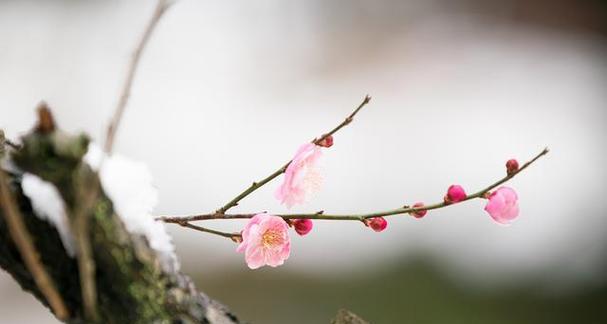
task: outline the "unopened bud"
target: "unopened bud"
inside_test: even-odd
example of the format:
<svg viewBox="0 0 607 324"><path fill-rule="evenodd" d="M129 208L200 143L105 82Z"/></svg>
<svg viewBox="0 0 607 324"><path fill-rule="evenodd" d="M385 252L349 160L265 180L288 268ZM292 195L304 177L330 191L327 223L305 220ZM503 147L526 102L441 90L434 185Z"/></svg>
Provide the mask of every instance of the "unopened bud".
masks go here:
<svg viewBox="0 0 607 324"><path fill-rule="evenodd" d="M519 170L519 164L517 160L515 159L511 159L506 162L507 173L509 175L511 175L515 173Z"/></svg>
<svg viewBox="0 0 607 324"><path fill-rule="evenodd" d="M293 226L295 230L299 235L303 236L307 234L311 231L313 227L313 223L312 220L308 219L297 219L292 221Z"/></svg>
<svg viewBox="0 0 607 324"><path fill-rule="evenodd" d="M416 218L422 218L427 214L427 210L418 210L420 211L415 211L410 214ZM411 207L416 208L424 207L424 204L421 202L417 202Z"/></svg>
<svg viewBox="0 0 607 324"><path fill-rule="evenodd" d="M368 226L376 232L381 232L386 229L387 225L387 221L382 217L375 217L370 219L365 222Z"/></svg>
<svg viewBox="0 0 607 324"><path fill-rule="evenodd" d="M452 185L448 188L448 192L444 198L445 203L449 204L456 203L460 202L466 199L467 196L463 188L459 185Z"/></svg>
<svg viewBox="0 0 607 324"><path fill-rule="evenodd" d="M317 145L323 147L328 148L332 146L334 141L332 135L325 136L322 140L317 143Z"/></svg>

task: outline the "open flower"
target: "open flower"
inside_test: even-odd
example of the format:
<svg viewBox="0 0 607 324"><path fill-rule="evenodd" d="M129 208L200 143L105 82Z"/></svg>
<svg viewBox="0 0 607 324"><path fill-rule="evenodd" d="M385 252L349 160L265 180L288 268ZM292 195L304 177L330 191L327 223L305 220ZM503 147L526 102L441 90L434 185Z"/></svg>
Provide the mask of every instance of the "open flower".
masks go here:
<svg viewBox="0 0 607 324"><path fill-rule="evenodd" d="M496 222L503 225L509 225L517 218L519 214L518 197L515 191L508 187L501 187L489 196L489 200L485 208L485 209Z"/></svg>
<svg viewBox="0 0 607 324"><path fill-rule="evenodd" d="M280 217L263 213L264 214L258 214L251 218L242 232L242 241L238 247L236 252L244 252L246 262L249 268L256 269L266 265L273 267L281 266L290 254L290 239L288 233L288 224Z"/></svg>
<svg viewBox="0 0 607 324"><path fill-rule="evenodd" d="M319 190L322 182L322 178L317 166L317 162L321 155L321 151L320 147L312 143L306 143L299 148L292 161L286 169L284 180L276 192L274 196L289 208L296 204L300 204L304 203L309 195Z"/></svg>

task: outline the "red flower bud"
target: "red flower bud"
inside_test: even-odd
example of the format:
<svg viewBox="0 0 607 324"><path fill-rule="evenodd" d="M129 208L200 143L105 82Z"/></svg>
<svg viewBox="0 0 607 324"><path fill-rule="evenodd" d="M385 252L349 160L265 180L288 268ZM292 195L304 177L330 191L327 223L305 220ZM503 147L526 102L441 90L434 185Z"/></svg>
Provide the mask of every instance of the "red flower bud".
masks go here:
<svg viewBox="0 0 607 324"><path fill-rule="evenodd" d="M332 146L334 141L332 135L326 136L323 140L319 141L316 145L323 147L328 148Z"/></svg>
<svg viewBox="0 0 607 324"><path fill-rule="evenodd" d="M382 217L373 217L365 223L375 231L377 232L381 232L386 229L387 225L387 221Z"/></svg>
<svg viewBox="0 0 607 324"><path fill-rule="evenodd" d="M307 234L311 231L313 227L313 223L312 220L308 219L297 219L292 222L296 232L300 235L303 236Z"/></svg>
<svg viewBox="0 0 607 324"><path fill-rule="evenodd" d="M519 164L517 160L515 159L511 159L506 162L507 173L509 175L511 175L515 173L519 170Z"/></svg>
<svg viewBox="0 0 607 324"><path fill-rule="evenodd" d="M448 189L447 195L444 198L445 203L449 204L456 203L460 202L466 199L467 196L463 188L459 185L451 185Z"/></svg>
<svg viewBox="0 0 607 324"><path fill-rule="evenodd" d="M415 211L410 214L416 218L420 218L424 217L427 213L427 210L421 210L419 211ZM424 207L424 204L421 202L417 202L411 207L415 208Z"/></svg>

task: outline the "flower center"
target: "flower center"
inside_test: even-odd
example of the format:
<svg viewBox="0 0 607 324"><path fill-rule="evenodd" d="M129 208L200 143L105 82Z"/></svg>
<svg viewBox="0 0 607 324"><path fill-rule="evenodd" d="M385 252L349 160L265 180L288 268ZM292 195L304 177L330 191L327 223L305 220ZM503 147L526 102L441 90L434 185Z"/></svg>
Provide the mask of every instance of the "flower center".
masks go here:
<svg viewBox="0 0 607 324"><path fill-rule="evenodd" d="M265 247L269 247L281 245L284 243L284 239L282 233L279 231L270 229L265 232L262 236L262 242Z"/></svg>

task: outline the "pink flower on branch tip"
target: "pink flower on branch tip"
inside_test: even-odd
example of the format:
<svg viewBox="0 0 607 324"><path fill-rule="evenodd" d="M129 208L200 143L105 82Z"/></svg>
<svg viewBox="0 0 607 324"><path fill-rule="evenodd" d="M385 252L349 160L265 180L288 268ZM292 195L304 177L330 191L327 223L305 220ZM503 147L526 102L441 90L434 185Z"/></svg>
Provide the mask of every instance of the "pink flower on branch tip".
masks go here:
<svg viewBox="0 0 607 324"><path fill-rule="evenodd" d="M312 220L308 219L297 219L293 221L292 222L293 226L295 230L299 235L303 236L307 234L311 231L313 227L313 223Z"/></svg>
<svg viewBox="0 0 607 324"><path fill-rule="evenodd" d="M322 183L322 178L318 169L318 161L322 154L320 147L312 143L306 143L299 148L291 162L285 171L284 180L275 193L275 197L289 208L296 204L301 204L305 202L309 195L319 190Z"/></svg>
<svg viewBox="0 0 607 324"><path fill-rule="evenodd" d="M381 232L387 228L387 221L382 217L376 217L368 219L365 220L365 224L375 231L376 232Z"/></svg>
<svg viewBox="0 0 607 324"><path fill-rule="evenodd" d="M515 159L511 159L506 162L507 173L509 175L511 175L515 173L519 170L519 164L517 160Z"/></svg>
<svg viewBox="0 0 607 324"><path fill-rule="evenodd" d="M242 232L242 241L237 248L237 252L244 252L246 262L249 268L256 269L266 265L273 267L281 266L290 254L290 239L288 233L288 226L284 219L280 217L263 213L265 214L258 214L251 218L245 227Z"/></svg>
<svg viewBox="0 0 607 324"><path fill-rule="evenodd" d="M451 185L448 189L448 191L444 198L444 202L447 204L457 203L462 201L466 199L467 196L464 189L459 185Z"/></svg>
<svg viewBox="0 0 607 324"><path fill-rule="evenodd" d="M416 218L422 218L427 214L427 210L418 210L420 211L415 211L410 214ZM421 202L417 202L411 207L416 208L424 207L424 204Z"/></svg>
<svg viewBox="0 0 607 324"><path fill-rule="evenodd" d="M493 220L502 225L509 225L517 218L519 214L518 197L516 192L512 188L506 187L501 187L489 195L487 204L484 209L489 213Z"/></svg>
<svg viewBox="0 0 607 324"><path fill-rule="evenodd" d="M328 148L332 146L333 146L334 140L332 135L328 135L323 139L322 140L317 142L317 145L323 147Z"/></svg>

